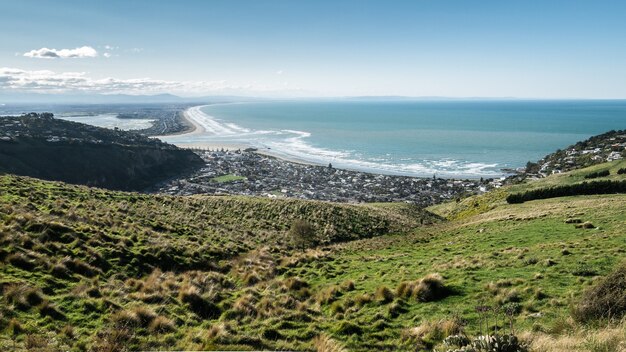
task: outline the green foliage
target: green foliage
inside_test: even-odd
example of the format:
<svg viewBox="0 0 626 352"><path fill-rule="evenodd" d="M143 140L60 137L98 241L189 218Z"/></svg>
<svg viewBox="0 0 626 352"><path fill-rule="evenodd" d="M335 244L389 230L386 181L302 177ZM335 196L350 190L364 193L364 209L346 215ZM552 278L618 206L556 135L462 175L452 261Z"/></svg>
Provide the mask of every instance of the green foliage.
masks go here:
<svg viewBox="0 0 626 352"><path fill-rule="evenodd" d="M621 193L626 193L626 181L608 181L601 181L585 182L578 184L558 186L544 189L538 189L532 190L522 193L509 194L506 199L509 204L517 204L532 200L581 195L610 194Z"/></svg>
<svg viewBox="0 0 626 352"><path fill-rule="evenodd" d="M583 177L586 179L591 179L609 176L610 175L610 171L608 170L604 170L600 171L594 172L588 174Z"/></svg>
<svg viewBox="0 0 626 352"><path fill-rule="evenodd" d="M317 241L315 229L313 225L309 222L301 219L296 219L292 224L290 229L289 234L295 247L299 248L303 251L307 248L313 246Z"/></svg>

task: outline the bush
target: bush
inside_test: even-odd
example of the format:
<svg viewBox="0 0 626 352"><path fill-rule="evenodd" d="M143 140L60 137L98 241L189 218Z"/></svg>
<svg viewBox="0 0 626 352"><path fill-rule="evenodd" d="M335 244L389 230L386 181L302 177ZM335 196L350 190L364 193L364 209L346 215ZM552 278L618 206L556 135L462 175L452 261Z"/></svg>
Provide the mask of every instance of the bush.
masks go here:
<svg viewBox="0 0 626 352"><path fill-rule="evenodd" d="M516 204L538 199L545 199L559 197L582 195L612 194L621 193L626 193L626 181L614 181L606 180L604 181L583 182L578 184L558 186L549 188L536 189L521 193L516 193L508 195L506 199L509 204Z"/></svg>
<svg viewBox="0 0 626 352"><path fill-rule="evenodd" d="M593 172L584 176L585 179L591 179L596 178L609 176L610 175L610 171L608 170L602 170L604 171Z"/></svg>
<svg viewBox="0 0 626 352"><path fill-rule="evenodd" d="M622 175L622 174L626 174L626 168L620 168L617 172L617 174Z"/></svg>
<svg viewBox="0 0 626 352"><path fill-rule="evenodd" d="M303 220L295 220L292 224L289 234L292 240L295 247L299 248L303 251L307 248L315 244L316 240L316 236L314 227L310 222Z"/></svg>
<svg viewBox="0 0 626 352"><path fill-rule="evenodd" d="M626 315L626 263L622 263L611 273L589 288L584 292L579 300L572 308L572 315L574 319L580 322L588 322L601 319L614 320L618 320Z"/></svg>

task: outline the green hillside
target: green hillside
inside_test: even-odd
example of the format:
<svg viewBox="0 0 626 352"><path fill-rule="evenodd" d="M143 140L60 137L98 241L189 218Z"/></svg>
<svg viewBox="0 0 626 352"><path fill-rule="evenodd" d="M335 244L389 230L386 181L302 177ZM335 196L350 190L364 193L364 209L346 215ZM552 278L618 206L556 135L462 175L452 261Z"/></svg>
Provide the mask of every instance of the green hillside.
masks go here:
<svg viewBox="0 0 626 352"><path fill-rule="evenodd" d="M531 351L613 351L626 342L623 327L603 326L601 330L572 321L571 310L585 289L613 270L626 255L626 194L554 198L511 205L503 200L510 188L436 208L443 215L456 214L456 220L441 223L436 217L404 204L351 205L293 200L275 200L239 197L174 197L115 192L12 176L0 177L0 302L0 345L3 349L32 350L158 350L271 349L336 351L343 350L430 350L439 345L445 336L463 331L471 336L497 328L507 332L512 329L531 345ZM310 220L323 243L304 252L292 248L288 229L296 219ZM579 177L559 175L568 181ZM546 177L546 185L557 181Z"/></svg>
<svg viewBox="0 0 626 352"><path fill-rule="evenodd" d="M618 171L626 168L626 160L617 160L563 173L550 175L550 176L503 187L484 194L465 198L458 202L452 202L435 205L427 208L428 211L451 220L455 220L462 219L468 216L476 215L505 204L507 195L517 193L558 186L578 184L584 182L590 182L602 180L622 181L626 180L626 173L619 174ZM608 176L589 179L584 177L602 171L610 171Z"/></svg>

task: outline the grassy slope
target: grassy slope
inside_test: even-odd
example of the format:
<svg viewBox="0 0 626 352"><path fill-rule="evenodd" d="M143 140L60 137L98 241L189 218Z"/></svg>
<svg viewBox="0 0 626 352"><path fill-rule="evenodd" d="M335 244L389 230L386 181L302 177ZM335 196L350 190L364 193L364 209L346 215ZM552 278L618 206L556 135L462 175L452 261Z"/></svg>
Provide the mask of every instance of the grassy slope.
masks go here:
<svg viewBox="0 0 626 352"><path fill-rule="evenodd" d="M618 175L616 171L622 168L626 168L626 160L618 160L560 174L555 174L545 178L529 181L519 184L504 187L482 195L469 197L457 203L450 202L432 206L426 209L433 213L452 220L456 220L482 213L495 207L506 204L505 199L508 194L562 185L567 185L585 182L592 182L598 180L626 180L626 174ZM610 170L610 176L592 179L585 179L584 176L594 172L603 171Z"/></svg>
<svg viewBox="0 0 626 352"><path fill-rule="evenodd" d="M273 273L265 264L270 264L290 247L288 229L295 219L304 218L313 223L319 235L327 242L343 241L407 230L417 225L422 212L405 205L409 217L370 207L299 200L271 200L262 198L197 196L189 197L158 196L116 192L6 175L0 177L0 288L3 294L0 310L0 330L7 334L13 317L22 324L27 332L57 331L60 326L75 326L80 345L91 349L98 337L93 333L107 327L114 327L112 316L127 304L132 305L142 302L127 285L134 285L132 279L144 279L154 272L166 272L172 286L154 298L154 292L141 292L143 298L158 305L152 307L185 329L199 325L198 314L179 298L180 293L193 285L202 296L201 300L220 306L217 311L225 310L234 303L228 299L245 287ZM21 304L19 299L10 298L7 292L16 289L20 292L34 291L57 307L60 313L57 320L47 316L38 299L33 303ZM251 262L241 261L247 254L256 257ZM263 248L262 256L256 252L256 248ZM430 221L437 220L424 213Z"/></svg>
<svg viewBox="0 0 626 352"><path fill-rule="evenodd" d="M131 194L93 191L83 188L66 188L48 182L24 185L23 192L2 193L3 213L11 206L13 215L3 216L3 264L0 268L4 281L17 281L42 288L44 295L66 315L65 321L42 316L41 307L24 309L8 303L1 312L5 344L10 344L11 318L16 318L29 332L48 331L61 344L89 348L114 345L145 349L207 349L230 348L253 349L295 349L312 348L311 340L323 332L354 350L415 350L415 341L410 338L410 329L431 321L459 315L468 321L467 330L476 333L478 324L475 307L480 304L493 305L516 301L522 306L515 323L518 330L549 330L568 315L568 305L596 276L605 274L624 256L626 240L626 194L559 198L509 205L502 201L507 189L479 197L478 206L467 203L447 205L448 214L462 214L458 220L426 226L404 235L387 235L336 244L302 253L286 251L280 244L280 230L272 231L269 226L282 218L267 216L260 221L258 209L274 209L259 214L278 214L275 204L292 204L291 209L303 209L301 214L314 214L302 203L278 203L274 201L240 198L186 198L184 203L199 204L215 201L215 212L198 216L199 208L181 208L174 223L181 227L205 219L207 232L190 231L199 239L192 243L183 242L187 236L168 229L162 233L151 230L129 243L120 229L107 244L122 253L128 247L135 256L138 244L157 237L159 245L149 247L152 252L165 248L210 246L215 241L245 247L232 251L240 256L218 260L215 268L179 268L173 271L147 269L128 275L133 266L116 263L114 254L108 260L114 269L89 279L75 273L69 278L57 278L44 262L61 262L63 255L74 255L92 264L78 238L66 245L58 243L60 254L53 247L54 241L40 242L41 236L21 230L19 216L47 217L47 208L36 210L44 202L49 209L59 196L41 200L33 195L53 189L70 201L72 208L79 203L71 190L105 200L106 207L86 200L86 208L95 207L90 214L139 227L140 219L152 219L156 211L168 215L180 198L158 197L134 201L145 215L119 210ZM390 297L389 303L377 300L374 293L384 286L394 291L401 282L416 280L430 273L440 273L454 294L436 302L423 303L411 298ZM396 224L418 211L407 206L374 204L355 209L387 218L392 214L402 220L388 220ZM130 334L124 330L129 317L141 315L141 309L152 311L172 324L171 332L158 332L147 323L135 322ZM37 270L18 269L6 256L16 251L32 254L43 262ZM237 231L240 227L258 231L257 226L268 226L265 243L276 243L272 248L264 248ZM579 229L563 221L571 216L592 222L597 229ZM189 304L189 292L196 292L202 302L211 302L208 316L201 307ZM67 324L75 327L78 342L71 342L63 329ZM97 231L81 229L100 241L105 241ZM18 347L27 342L26 333L17 336ZM92 243L94 249L106 253L105 244ZM224 228L223 235L211 235L212 228ZM194 254L180 257L192 263ZM34 186L42 192L26 192Z"/></svg>

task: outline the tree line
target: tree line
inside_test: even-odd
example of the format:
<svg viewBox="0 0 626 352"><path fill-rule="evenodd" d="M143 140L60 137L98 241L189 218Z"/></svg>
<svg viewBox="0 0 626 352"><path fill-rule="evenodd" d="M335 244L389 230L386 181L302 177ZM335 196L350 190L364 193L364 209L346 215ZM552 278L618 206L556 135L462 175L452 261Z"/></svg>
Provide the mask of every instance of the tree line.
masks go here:
<svg viewBox="0 0 626 352"><path fill-rule="evenodd" d="M610 194L621 193L626 193L626 180L617 181L606 180L602 181L585 182L577 184L558 186L527 191L526 192L511 194L507 196L506 201L510 204L516 204L539 199L545 199L559 197L582 195Z"/></svg>

